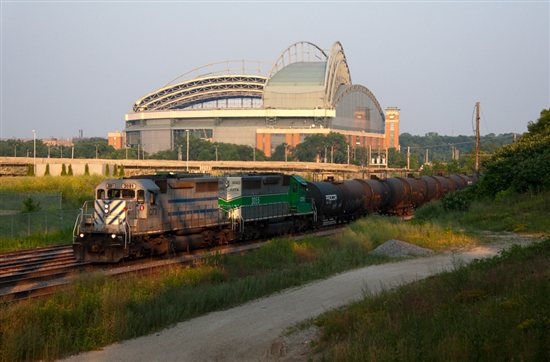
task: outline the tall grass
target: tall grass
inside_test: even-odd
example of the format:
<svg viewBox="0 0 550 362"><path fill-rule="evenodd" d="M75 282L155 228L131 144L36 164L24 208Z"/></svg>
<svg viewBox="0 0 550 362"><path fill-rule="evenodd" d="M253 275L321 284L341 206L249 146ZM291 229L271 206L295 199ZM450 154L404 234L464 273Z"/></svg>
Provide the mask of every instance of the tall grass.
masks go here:
<svg viewBox="0 0 550 362"><path fill-rule="evenodd" d="M14 215L1 216L0 225L0 252L4 252L28 248L68 243L71 242L72 230L76 216L72 211L81 207L84 201L93 199L95 187L105 177L96 175L92 176L57 176L35 177L0 177L0 192L43 193L62 192L62 206L65 211L65 215L71 215L70 220L54 223L50 220L56 227L47 228L43 213L32 213L27 215L29 220L23 222ZM21 235L20 229L26 230L31 229L30 235Z"/></svg>
<svg viewBox="0 0 550 362"><path fill-rule="evenodd" d="M25 237L14 237L0 238L0 253L32 248L47 246L67 244L72 241L72 229L67 228L63 230L58 230L46 233L38 233Z"/></svg>
<svg viewBox="0 0 550 362"><path fill-rule="evenodd" d="M545 192L520 194L512 193L502 193L494 200L482 200L474 201L467 212L449 211L444 210L441 202L434 202L424 206L416 211L414 222L418 223L431 222L451 228L460 228L470 231L482 230L520 232L535 232L550 233L550 191Z"/></svg>
<svg viewBox="0 0 550 362"><path fill-rule="evenodd" d="M370 255L369 251L384 238L380 235L375 235L380 229L397 230L394 235L405 238L409 235L422 234L414 225L399 227L392 221L382 218L376 218L370 221L364 221L351 225L348 231L334 238L307 237L300 241L281 239L272 240L257 250L243 255L214 255L208 258L203 265L192 269L174 268L155 276L144 277L132 276L119 279L110 279L99 277L85 277L67 290L49 298L2 306L0 310L0 361L22 360L53 359L69 354L97 348L113 342L149 333L186 319L215 310L229 307L287 288L357 267L387 261L384 257Z"/></svg>
<svg viewBox="0 0 550 362"><path fill-rule="evenodd" d="M318 318L316 322L322 329L322 337L318 349L322 352L324 360L336 361L419 360L547 360L550 355L550 284L550 239L524 249L518 247L489 260L476 262L466 267L405 286L393 291L387 291L376 297L369 297L344 309L333 311Z"/></svg>
<svg viewBox="0 0 550 362"><path fill-rule="evenodd" d="M397 239L435 250L440 250L452 247L463 247L473 245L477 242L473 237L468 236L459 230L429 222L420 223L416 224L408 222L404 222L396 218L390 218L379 216L370 216L351 225L344 233L344 235L365 234L365 236L372 244L375 247L390 239Z"/></svg>
<svg viewBox="0 0 550 362"><path fill-rule="evenodd" d="M63 195L63 208L80 208L85 200L93 199L95 186L105 177L94 175L92 176L56 176L34 177L0 177L0 192L45 192L49 193L54 192L61 192Z"/></svg>

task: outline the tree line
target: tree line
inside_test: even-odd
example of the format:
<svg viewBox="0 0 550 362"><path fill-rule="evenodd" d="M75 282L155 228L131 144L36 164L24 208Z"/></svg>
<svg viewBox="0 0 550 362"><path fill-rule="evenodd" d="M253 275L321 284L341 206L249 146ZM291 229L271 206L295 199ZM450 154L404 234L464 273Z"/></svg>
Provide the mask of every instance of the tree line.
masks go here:
<svg viewBox="0 0 550 362"><path fill-rule="evenodd" d="M262 151L249 146L207 141L191 135L189 141L189 160L235 160L250 161L255 160L320 162L339 163L350 163L358 165L368 165L368 148L349 145L345 136L334 132L327 135L311 135L295 147L285 144L277 146L269 159ZM443 136L436 133L429 133L423 136L414 136L408 133L400 134L401 152L394 149L388 149L388 167L407 167L407 147L411 147L409 162L411 169L433 169L437 170L443 165L450 165L455 169L467 167L471 164L471 156L475 143L475 136ZM148 159L187 160L187 141L184 136L175 140L174 149L151 153L147 153L135 147L117 150L108 144L106 138L85 138L73 140L74 146L48 146L40 140L36 140L36 157L65 158L140 159L144 158ZM34 150L34 140L26 140L9 139L0 141L0 156L32 157ZM511 133L498 135L490 134L481 137L481 150L487 156L503 145L513 143L515 136ZM451 151L454 147L459 157L453 160ZM427 151L429 163L424 166Z"/></svg>

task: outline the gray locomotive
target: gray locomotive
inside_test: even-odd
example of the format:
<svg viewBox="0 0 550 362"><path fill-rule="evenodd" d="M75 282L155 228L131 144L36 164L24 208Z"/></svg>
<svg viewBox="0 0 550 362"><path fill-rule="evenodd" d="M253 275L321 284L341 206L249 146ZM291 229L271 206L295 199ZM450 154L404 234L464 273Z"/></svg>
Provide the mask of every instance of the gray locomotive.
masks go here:
<svg viewBox="0 0 550 362"><path fill-rule="evenodd" d="M116 262L128 257L139 257L145 255L165 254L171 250L184 250L194 247L211 245L230 242L233 237L230 224L226 216L218 206L218 178L205 175L175 175L167 174L103 180L96 188L96 200L85 202L75 223L73 247L76 259L95 262Z"/></svg>

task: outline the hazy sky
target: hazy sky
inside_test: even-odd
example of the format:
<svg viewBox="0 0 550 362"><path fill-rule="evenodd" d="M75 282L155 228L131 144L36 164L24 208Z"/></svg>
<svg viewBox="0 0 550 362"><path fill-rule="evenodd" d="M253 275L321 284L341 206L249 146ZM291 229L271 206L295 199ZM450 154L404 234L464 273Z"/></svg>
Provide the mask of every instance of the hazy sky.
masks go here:
<svg viewBox="0 0 550 362"><path fill-rule="evenodd" d="M136 99L158 88L179 75L198 66L227 59L249 59L273 62L287 46L297 41L308 40L327 50L336 41L341 41L347 58L353 83L366 86L374 93L382 107L397 106L401 109L401 131L422 135L428 131L447 135L472 134L472 115L475 102L481 101L482 116L481 133L525 132L528 121L537 119L542 108L550 108L550 21L549 2L500 2L496 1L430 2L256 2L121 2L9 1L1 0L1 138L32 138L32 129L36 130L38 137L72 138L82 128L85 136L106 136L107 132L124 129L124 114L130 111Z"/></svg>

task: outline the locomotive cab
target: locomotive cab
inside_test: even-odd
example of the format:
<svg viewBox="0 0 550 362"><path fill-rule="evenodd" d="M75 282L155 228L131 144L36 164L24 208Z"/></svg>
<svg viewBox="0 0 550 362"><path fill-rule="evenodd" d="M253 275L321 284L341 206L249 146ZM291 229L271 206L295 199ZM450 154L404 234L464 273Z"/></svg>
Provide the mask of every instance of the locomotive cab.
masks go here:
<svg viewBox="0 0 550 362"><path fill-rule="evenodd" d="M162 216L158 209L158 199L159 187L150 180L111 179L104 181L97 186L95 192L95 200L85 202L75 224L73 239L73 249L78 260L97 262L108 262L117 261L132 254L132 237L142 230L154 231L160 229Z"/></svg>

